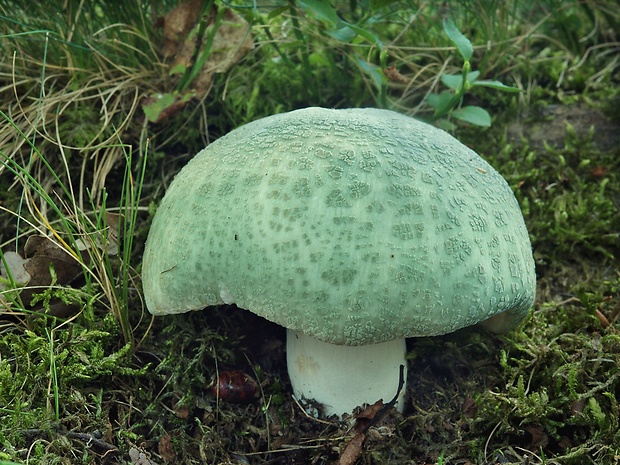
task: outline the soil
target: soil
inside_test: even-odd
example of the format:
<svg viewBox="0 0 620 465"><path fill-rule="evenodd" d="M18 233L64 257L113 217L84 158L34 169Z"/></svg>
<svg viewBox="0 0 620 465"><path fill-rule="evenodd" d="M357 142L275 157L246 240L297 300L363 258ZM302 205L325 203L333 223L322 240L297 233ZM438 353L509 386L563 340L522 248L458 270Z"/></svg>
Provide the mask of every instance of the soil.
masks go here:
<svg viewBox="0 0 620 465"><path fill-rule="evenodd" d="M562 149L565 145L567 131L567 127L572 126L577 137L581 139L587 138L590 131L594 130L593 143L599 151L607 151L615 149L620 146L620 120L612 118L599 109L593 108L587 104L582 102L570 105L553 104L528 111L507 126L508 139L512 142L520 142L526 140L533 150L543 150L545 144Z"/></svg>

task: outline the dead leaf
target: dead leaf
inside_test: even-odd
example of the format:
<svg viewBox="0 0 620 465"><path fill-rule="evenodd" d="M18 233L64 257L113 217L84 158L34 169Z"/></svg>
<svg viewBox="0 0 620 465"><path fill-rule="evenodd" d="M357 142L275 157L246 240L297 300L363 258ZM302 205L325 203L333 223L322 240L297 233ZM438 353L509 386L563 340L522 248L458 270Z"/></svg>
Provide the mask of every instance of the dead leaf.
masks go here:
<svg viewBox="0 0 620 465"><path fill-rule="evenodd" d="M385 406L382 400L378 400L378 401L371 405L366 406L357 416L355 425L354 430L359 433L364 432L368 429L369 425L374 421L376 416Z"/></svg>
<svg viewBox="0 0 620 465"><path fill-rule="evenodd" d="M403 75L396 69L395 64L392 64L391 66L382 70L384 75L391 81L394 82L405 84L409 83L409 79Z"/></svg>
<svg viewBox="0 0 620 465"><path fill-rule="evenodd" d="M163 28L164 41L161 52L165 59L169 59L169 75L179 78L176 90L169 92L162 92L150 95L143 100L142 105L146 118L152 122L159 123L171 117L179 111L193 98L201 100L208 94L213 84L214 74L226 72L254 47L250 24L228 7L220 11L214 8L204 12L201 0L187 0L157 20L156 26Z"/></svg>
<svg viewBox="0 0 620 465"><path fill-rule="evenodd" d="M601 178L605 176L609 170L609 168L605 166L594 166L596 167L592 168L591 173L595 178Z"/></svg>
<svg viewBox="0 0 620 465"><path fill-rule="evenodd" d="M3 253L4 261L0 261L0 277L9 280L9 275L16 284L24 285L28 283L31 277L24 267L28 260L24 259L17 252L8 251ZM0 283L0 291L6 288ZM5 268L5 261L8 269Z"/></svg>
<svg viewBox="0 0 620 465"><path fill-rule="evenodd" d="M20 298L24 304L36 308L37 304L33 303L34 294L39 294L46 288L53 284L64 286L69 284L83 274L82 266L77 259L46 236L30 236L24 247L25 259L23 265L29 276L28 286L20 290ZM49 314L64 318L71 316L79 311L79 306L74 304L68 304L59 299L53 299L48 306Z"/></svg>
<svg viewBox="0 0 620 465"><path fill-rule="evenodd" d="M190 0L180 4L166 14L163 18L159 18L157 26L161 24L163 28L164 43L162 49L162 55L166 58L178 54L180 47L185 41L189 32L193 29L200 17L202 6L202 0Z"/></svg>
<svg viewBox="0 0 620 465"><path fill-rule="evenodd" d="M474 418L477 412L477 407L476 403L474 399L470 397L467 397L464 401L462 407L462 411L464 416L468 418Z"/></svg>
<svg viewBox="0 0 620 465"><path fill-rule="evenodd" d="M168 434L164 434L160 439L158 443L158 452L161 457L167 462L171 462L175 459L176 455L172 443L172 437Z"/></svg>
<svg viewBox="0 0 620 465"><path fill-rule="evenodd" d="M366 437L365 433L357 433L347 444L341 454L339 460L338 465L352 465L356 462L360 455L364 441Z"/></svg>
<svg viewBox="0 0 620 465"><path fill-rule="evenodd" d="M211 87L214 74L226 72L246 54L253 49L254 45L250 32L251 26L242 18L230 9L224 11L222 19L211 46L208 59L202 67L201 72L194 81L193 87L196 92L196 98L201 99L207 94ZM205 33L203 43L211 33L211 29L216 26L210 23Z"/></svg>
<svg viewBox="0 0 620 465"><path fill-rule="evenodd" d="M525 430L529 432L532 436L530 447L530 450L538 450L547 446L549 442L549 438L543 427L539 425L534 425L530 424L525 427Z"/></svg>
<svg viewBox="0 0 620 465"><path fill-rule="evenodd" d="M69 284L82 274L82 266L76 258L55 243L49 238L45 236L30 236L25 244L24 251L26 257L30 257L24 267L31 277L30 286L51 286L53 279L49 269L52 265L56 276L56 284L63 285Z"/></svg>
<svg viewBox="0 0 620 465"><path fill-rule="evenodd" d="M364 442L366 438L366 433L376 420L380 420L382 416L380 412L384 411L385 405L381 399L371 405L368 405L357 415L355 425L353 429L356 433L356 434L346 445L340 456L339 465L353 465L359 456Z"/></svg>
<svg viewBox="0 0 620 465"><path fill-rule="evenodd" d="M572 441L567 437L566 436L562 436L558 442L558 445L561 449L566 450L570 449L574 446L573 445Z"/></svg>
<svg viewBox="0 0 620 465"><path fill-rule="evenodd" d="M142 451L134 446L132 446L128 452L132 465L157 465L156 461L153 461Z"/></svg>
<svg viewBox="0 0 620 465"><path fill-rule="evenodd" d="M113 213L106 211L106 215L107 237L107 242L105 250L108 256L114 256L118 254L119 231L120 231L119 227L124 219L123 216L117 213Z"/></svg>
<svg viewBox="0 0 620 465"><path fill-rule="evenodd" d="M169 66L169 73L172 75L180 75L184 74L186 70L192 67L194 57L196 56L196 52L200 49L202 45L199 41L199 34L201 26L200 20L201 16L200 7L193 17L193 22L188 30L184 32L176 52L174 53L172 62ZM207 18L202 19L212 23L211 12L210 11ZM192 5L191 1L186 3ZM203 37L206 37L206 31L205 33Z"/></svg>
<svg viewBox="0 0 620 465"><path fill-rule="evenodd" d="M177 417L183 419L188 419L189 417L190 411L188 407L182 406L175 406L174 412Z"/></svg>
<svg viewBox="0 0 620 465"><path fill-rule="evenodd" d="M14 298L4 295L3 291L10 289L14 286L18 288L27 285L31 278L30 274L26 270L23 265L28 261L15 252L7 251L2 254L3 260L0 260L0 313L2 313L10 308L9 304ZM15 292L19 293L19 289Z"/></svg>
<svg viewBox="0 0 620 465"><path fill-rule="evenodd" d="M118 243L119 223L123 220L122 215L106 211L106 229L103 231L96 231L76 240L76 244L79 251L87 251L93 247L95 247L102 251L104 251L107 256L114 256L118 254Z"/></svg>
<svg viewBox="0 0 620 465"><path fill-rule="evenodd" d="M197 99L202 99L209 91L212 85L214 74L227 72L240 58L253 49L254 45L250 32L251 28L249 23L231 9L227 8L223 11L219 24L215 24L218 11L214 9L207 12L208 18L202 13L202 2L198 0L190 0L181 4L172 10L162 19L157 22L163 24L164 40L162 55L166 58L171 58L169 69L170 75L183 75L191 68L195 66L194 60L200 60L205 52L209 55L194 78L191 86ZM201 19L208 22L207 26L200 37ZM212 35L213 37L209 50L206 50L207 42ZM219 29L213 33L214 26ZM177 99L168 105L176 103Z"/></svg>
<svg viewBox="0 0 620 465"><path fill-rule="evenodd" d="M584 407L586 402L584 398L580 400L575 400L571 405L571 414L575 416L579 416L583 414Z"/></svg>
<svg viewBox="0 0 620 465"><path fill-rule="evenodd" d="M610 323L606 316L598 309L595 309L595 315L599 320L601 324L602 328L606 328L610 326Z"/></svg>

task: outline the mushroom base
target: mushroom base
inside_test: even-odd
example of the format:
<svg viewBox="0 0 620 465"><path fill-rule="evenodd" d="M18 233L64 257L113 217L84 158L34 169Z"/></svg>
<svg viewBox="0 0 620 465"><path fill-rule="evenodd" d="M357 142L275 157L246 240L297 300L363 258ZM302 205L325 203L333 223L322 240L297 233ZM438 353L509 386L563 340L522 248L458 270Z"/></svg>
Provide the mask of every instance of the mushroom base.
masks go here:
<svg viewBox="0 0 620 465"><path fill-rule="evenodd" d="M374 403L380 399L386 404L395 397L398 391L401 364L404 368L404 376L405 384L407 379L406 348L405 338L368 346L345 346L330 344L291 330L287 330L287 357L288 371L295 397L299 399L312 399L323 405L325 416L349 414L358 406ZM399 411L403 412L406 383L400 391L396 406Z"/></svg>

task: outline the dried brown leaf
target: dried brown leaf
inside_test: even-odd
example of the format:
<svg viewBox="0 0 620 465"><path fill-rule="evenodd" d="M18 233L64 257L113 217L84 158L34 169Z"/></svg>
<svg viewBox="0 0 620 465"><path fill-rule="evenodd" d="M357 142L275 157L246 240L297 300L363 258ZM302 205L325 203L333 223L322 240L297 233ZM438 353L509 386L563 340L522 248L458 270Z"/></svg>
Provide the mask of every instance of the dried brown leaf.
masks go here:
<svg viewBox="0 0 620 465"><path fill-rule="evenodd" d="M167 462L171 462L175 459L176 455L173 447L171 434L164 434L160 439L158 443L158 452L161 457Z"/></svg>
<svg viewBox="0 0 620 465"><path fill-rule="evenodd" d="M109 256L117 255L118 251L119 230L119 226L123 218L121 214L108 212L106 210L106 223L108 231L107 238L107 244L106 251Z"/></svg>
<svg viewBox="0 0 620 465"><path fill-rule="evenodd" d="M30 286L49 286L52 282L52 277L50 271L50 266L53 266L56 276L56 284L63 285L69 284L82 274L82 265L78 262L76 258L45 236L30 236L27 241L24 250L26 255L31 257L24 265L24 267L31 277Z"/></svg>
<svg viewBox="0 0 620 465"><path fill-rule="evenodd" d="M355 425L354 430L359 433L364 432L368 429L368 425L375 420L376 415L385 407L385 405L382 400L378 400L378 401L371 405L366 406L357 416Z"/></svg>
<svg viewBox="0 0 620 465"><path fill-rule="evenodd" d="M21 257L17 252L8 251L3 253L4 261L0 261L0 276L7 280L10 274L15 283L22 284L26 284L30 281L31 277L24 267L28 260ZM8 269L8 273L4 265L5 261ZM1 282L0 284L0 289L3 289Z"/></svg>
<svg viewBox="0 0 620 465"><path fill-rule="evenodd" d="M178 54L180 47L186 41L188 33L192 30L200 17L202 6L202 0L190 0L180 4L166 14L163 18L159 18L158 23L163 26L164 43L162 49L162 55L166 58Z"/></svg>
<svg viewBox="0 0 620 465"><path fill-rule="evenodd" d="M30 236L27 241L24 248L24 253L27 258L23 266L31 277L27 287L21 290L20 295L23 302L36 308L36 304L33 304L33 296L52 284L64 286L70 284L83 273L82 265L74 256L45 236ZM79 306L74 304L68 304L59 299L54 299L46 305L48 314L64 318L71 316L79 312ZM50 269L53 268L55 275L55 282Z"/></svg>
<svg viewBox="0 0 620 465"><path fill-rule="evenodd" d="M191 88L195 97L200 100L207 95L213 84L214 73L224 73L229 69L254 47L249 23L231 9L225 8L221 15L221 20L216 23L215 19L219 11L215 8L203 14L201 1L190 0L180 4L155 23L163 27L164 39L162 54L165 58L170 58L169 71L171 75L179 75L196 66L195 60L200 60L206 52L208 56L201 68L193 77ZM168 117L164 112L167 108L157 112L157 116L148 119L160 121ZM170 104L171 111L176 112L186 103L182 98L177 105ZM202 25L201 18L208 23L200 38ZM206 49L208 39L213 36L209 50ZM218 27L214 34L213 27ZM146 101L147 105L154 103Z"/></svg>
<svg viewBox="0 0 620 465"><path fill-rule="evenodd" d="M354 465L361 453L362 447L366 437L365 433L357 433L347 444L341 454L339 460L338 465Z"/></svg>
<svg viewBox="0 0 620 465"><path fill-rule="evenodd" d="M610 326L610 323L606 316L598 309L596 309L595 312L596 317L598 318L601 324L602 328L606 328Z"/></svg>
<svg viewBox="0 0 620 465"><path fill-rule="evenodd" d="M538 450L547 446L549 442L549 438L543 427L539 425L530 424L530 425L525 426L525 430L529 432L532 435L530 449L533 450Z"/></svg>
<svg viewBox="0 0 620 465"><path fill-rule="evenodd" d="M157 463L149 458L146 453L139 449L134 446L132 446L129 450L128 454L130 458L132 465L157 465Z"/></svg>
<svg viewBox="0 0 620 465"><path fill-rule="evenodd" d="M477 411L477 407L476 403L474 399L470 397L466 397L464 401L462 407L462 411L464 416L468 418L474 418L476 415Z"/></svg>
<svg viewBox="0 0 620 465"><path fill-rule="evenodd" d="M383 69L383 73L390 81L405 84L409 83L409 79L405 76L400 73L396 68L394 64L389 67Z"/></svg>
<svg viewBox="0 0 620 465"><path fill-rule="evenodd" d="M196 92L196 97L199 99L203 98L209 91L212 85L214 73L223 73L227 71L254 47L254 43L250 34L250 26L245 20L230 9L226 9L223 14L222 20L214 37L209 56L201 71L194 81L193 86ZM210 35L210 29L215 25L209 25L205 34L205 39Z"/></svg>

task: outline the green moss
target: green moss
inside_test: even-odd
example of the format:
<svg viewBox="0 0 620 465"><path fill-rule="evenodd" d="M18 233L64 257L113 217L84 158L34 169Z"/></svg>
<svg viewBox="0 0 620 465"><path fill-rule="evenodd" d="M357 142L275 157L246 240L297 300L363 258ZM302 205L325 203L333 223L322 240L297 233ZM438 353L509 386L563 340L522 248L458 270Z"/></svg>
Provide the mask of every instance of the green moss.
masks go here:
<svg viewBox="0 0 620 465"><path fill-rule="evenodd" d="M0 422L3 426L2 433L5 437L4 443L17 448L24 445L24 432L30 430L46 430L54 425L71 423L71 419L64 416L90 391L108 383L115 377L140 378L148 368L132 366L131 345L117 346L118 326L111 313L100 322L100 329L81 326L75 323L63 323L57 320L34 322L32 328L23 332L15 331L4 334L0 341L0 406ZM82 410L81 416L87 411Z"/></svg>
<svg viewBox="0 0 620 465"><path fill-rule="evenodd" d="M489 391L480 394L477 399L479 419L473 421L479 428L482 424L495 425L493 434L500 438L499 448L514 443L542 443L548 456L565 457L567 463L577 463L592 455L601 457L601 463L607 463L617 451L611 445L620 443L618 406L620 387L620 339L614 328L603 329L595 317L580 306L548 304L535 312L529 325L509 337L510 352L502 352L501 361L504 383Z"/></svg>
<svg viewBox="0 0 620 465"><path fill-rule="evenodd" d="M578 133L570 123L556 123L554 113L550 113L551 119L524 123L519 131L505 127L488 133L485 140L473 142L476 150L489 160L512 185L523 212L538 262L539 270L544 265L561 262L571 262L595 259L610 263L620 252L620 218L617 204L620 193L620 161L617 150L611 149L615 135L609 132L601 133L594 125ZM591 113L584 112L583 106L568 106L558 117L569 117L573 108L593 118L592 123L598 125L604 124L594 109Z"/></svg>

